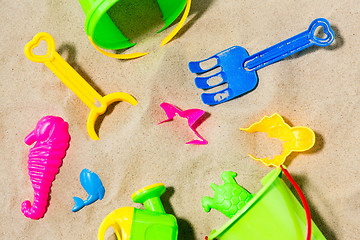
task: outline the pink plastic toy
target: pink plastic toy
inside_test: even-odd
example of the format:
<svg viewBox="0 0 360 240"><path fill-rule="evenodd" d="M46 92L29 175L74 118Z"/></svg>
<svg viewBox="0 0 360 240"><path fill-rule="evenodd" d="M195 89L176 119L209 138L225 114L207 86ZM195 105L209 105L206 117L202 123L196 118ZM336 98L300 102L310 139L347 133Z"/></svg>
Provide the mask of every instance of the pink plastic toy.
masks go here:
<svg viewBox="0 0 360 240"><path fill-rule="evenodd" d="M37 143L29 150L28 169L30 178L34 191L34 198L33 205L27 200L23 202L21 210L26 217L36 220L44 216L47 209L50 189L55 176L58 172L59 168L62 164L62 159L66 156L66 151L69 145L70 136L68 132L68 123L63 120L62 118L53 116L46 116L39 120L34 130L25 138L25 142L27 145L31 145L35 142Z"/></svg>
<svg viewBox="0 0 360 240"><path fill-rule="evenodd" d="M195 133L197 137L201 139L202 140L192 140L186 143L186 144L205 145L208 143L204 138L200 136L200 135L196 130L196 129L200 123L199 119L203 116L205 112L203 110L199 109L190 109L183 111L182 111L171 104L167 103L163 102L165 103L160 104L160 107L163 108L168 118L168 119L157 124L159 124L172 120L176 115L177 113L180 117L185 118L187 118L189 126L194 133Z"/></svg>

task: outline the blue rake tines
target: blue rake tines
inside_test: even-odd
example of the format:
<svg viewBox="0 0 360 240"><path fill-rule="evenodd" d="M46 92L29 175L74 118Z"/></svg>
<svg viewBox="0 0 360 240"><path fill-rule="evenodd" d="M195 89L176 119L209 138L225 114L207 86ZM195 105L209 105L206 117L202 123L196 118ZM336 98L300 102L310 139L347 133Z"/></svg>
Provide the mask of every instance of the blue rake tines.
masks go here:
<svg viewBox="0 0 360 240"><path fill-rule="evenodd" d="M210 76L206 77L195 77L195 83L198 88L206 90L227 83L228 87L220 91L213 93L203 93L201 96L203 103L210 105L216 105L245 94L256 88L258 81L256 71L275 62L279 61L295 53L314 45L322 47L330 45L334 40L335 35L328 21L323 18L318 18L311 23L308 30L257 53L253 55L249 56L246 50L239 46L234 46L216 54L211 57L201 61L195 61L189 62L189 68L191 72L198 74L203 74L220 66L221 71ZM200 64L215 58L217 62L214 66L207 69L203 69ZM326 37L322 38L315 36L315 30L321 26ZM218 77L222 80L217 82L212 81L214 77Z"/></svg>

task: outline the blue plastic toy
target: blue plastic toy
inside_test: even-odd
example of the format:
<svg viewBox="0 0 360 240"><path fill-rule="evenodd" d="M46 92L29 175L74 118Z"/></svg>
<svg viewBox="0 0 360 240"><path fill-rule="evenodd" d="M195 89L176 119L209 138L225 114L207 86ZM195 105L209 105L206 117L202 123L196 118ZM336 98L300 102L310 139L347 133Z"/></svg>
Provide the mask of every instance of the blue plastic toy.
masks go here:
<svg viewBox="0 0 360 240"><path fill-rule="evenodd" d="M201 74L207 72L221 66L221 71L208 77L195 77L195 83L198 88L206 90L218 86L227 82L228 87L220 91L213 93L203 93L201 96L203 103L210 105L216 105L245 94L255 89L258 83L258 79L256 71L262 68L289 56L313 45L324 47L330 45L334 40L335 35L328 21L323 18L318 18L311 23L308 30L262 51L250 56L245 49L239 46L234 46L219 53L211 57L201 61L195 61L189 62L189 67L190 71L197 74ZM207 69L203 69L200 64L211 59L216 59L217 63L213 66ZM326 37L322 38L315 36L315 30L321 26ZM219 77L223 79L218 81L214 81L213 77Z"/></svg>
<svg viewBox="0 0 360 240"><path fill-rule="evenodd" d="M82 186L88 194L88 195L87 199L83 201L83 200L77 197L73 197L74 201L75 201L75 205L72 209L72 213L78 211L84 207L85 206L91 204L99 199L100 200L102 200L104 196L105 192L104 186L103 185L98 175L95 173L87 169L83 169L80 174L80 181Z"/></svg>

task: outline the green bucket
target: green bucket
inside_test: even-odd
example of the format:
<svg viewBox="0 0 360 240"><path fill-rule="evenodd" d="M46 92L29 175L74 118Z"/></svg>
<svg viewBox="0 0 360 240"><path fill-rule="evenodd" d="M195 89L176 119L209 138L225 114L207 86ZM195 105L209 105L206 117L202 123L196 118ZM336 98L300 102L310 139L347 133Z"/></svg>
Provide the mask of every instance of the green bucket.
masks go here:
<svg viewBox="0 0 360 240"><path fill-rule="evenodd" d="M306 237L306 217L304 209L281 178L282 169L274 169L261 180L263 187L242 209L223 226L218 230L213 230L207 239L228 240L304 240ZM327 240L312 221L312 240Z"/></svg>
<svg viewBox="0 0 360 240"><path fill-rule="evenodd" d="M110 8L120 0L79 0L82 8L86 16L84 29L87 35L91 38L94 43L100 47L111 50L122 49L132 47L137 43L131 43L127 37L119 30L107 13ZM168 27L182 12L186 4L186 0L157 0L165 22L165 27L159 31L161 31Z"/></svg>

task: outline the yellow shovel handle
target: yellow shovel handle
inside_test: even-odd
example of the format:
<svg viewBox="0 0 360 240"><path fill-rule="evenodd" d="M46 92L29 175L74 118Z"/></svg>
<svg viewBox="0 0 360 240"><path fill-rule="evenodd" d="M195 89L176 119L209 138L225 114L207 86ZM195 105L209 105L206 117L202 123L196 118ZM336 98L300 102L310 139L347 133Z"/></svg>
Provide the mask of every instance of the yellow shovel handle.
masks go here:
<svg viewBox="0 0 360 240"><path fill-rule="evenodd" d="M38 62L43 63L71 90L91 109L98 109L100 113L106 111L106 106L104 106L104 102L101 95L97 92L56 52L55 42L53 38L50 34L43 32L39 32L31 41L26 44L24 51L25 54L28 59L34 62ZM47 45L47 53L44 55L37 55L33 52L34 48L38 46L41 41L45 41Z"/></svg>
<svg viewBox="0 0 360 240"><path fill-rule="evenodd" d="M122 93L118 92L106 95L104 98L93 88L56 52L55 42L53 38L49 33L41 32L36 35L30 42L26 44L24 51L25 54L28 59L34 62L44 63L57 77L81 99L91 110L87 122L87 129L90 136L93 140L100 140L95 131L95 124L97 117L105 112L107 108L107 106L117 101L126 101L133 105L137 104L136 99L127 93ZM45 41L47 44L47 51L45 55L40 55L34 54L33 49L38 46L41 41Z"/></svg>

